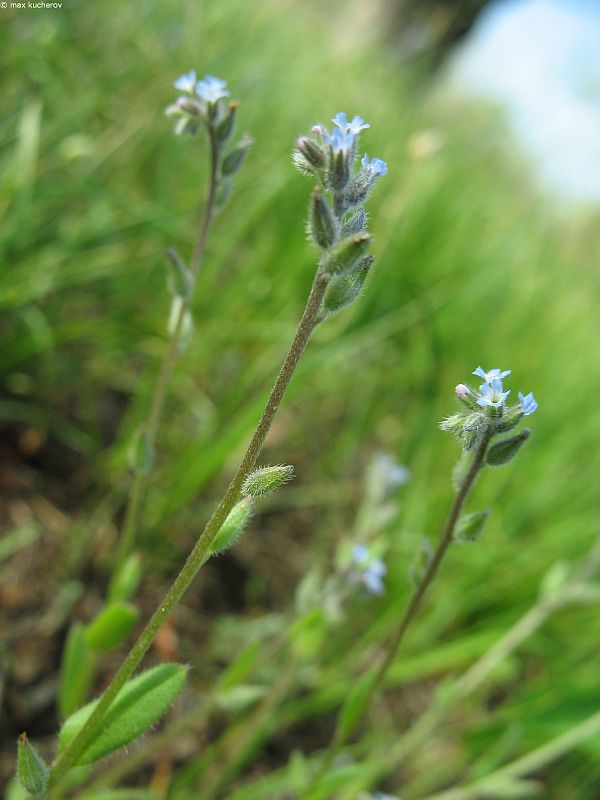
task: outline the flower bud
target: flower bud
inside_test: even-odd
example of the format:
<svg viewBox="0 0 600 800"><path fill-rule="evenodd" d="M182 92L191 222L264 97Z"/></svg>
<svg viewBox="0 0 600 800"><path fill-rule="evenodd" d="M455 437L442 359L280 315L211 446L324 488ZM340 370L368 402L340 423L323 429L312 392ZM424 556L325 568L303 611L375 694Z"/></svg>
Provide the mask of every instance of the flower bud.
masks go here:
<svg viewBox="0 0 600 800"><path fill-rule="evenodd" d="M340 193L347 185L350 175L350 160L347 153L341 149L339 150L333 150L330 156L330 160L328 176L328 181L331 188Z"/></svg>
<svg viewBox="0 0 600 800"><path fill-rule="evenodd" d="M361 204L365 201L374 182L375 177L371 171L363 170L355 177L346 189L344 196L346 203L346 207L349 208Z"/></svg>
<svg viewBox="0 0 600 800"><path fill-rule="evenodd" d="M34 800L45 797L46 790L48 779L48 770L47 766L35 748L29 741L25 732L19 736L18 743L17 766L17 778L22 787L29 793Z"/></svg>
<svg viewBox="0 0 600 800"><path fill-rule="evenodd" d="M310 234L317 245L322 249L329 248L336 241L337 229L336 222L333 214L328 204L322 194L318 185L314 190L312 196L309 223L309 228Z"/></svg>
<svg viewBox="0 0 600 800"><path fill-rule="evenodd" d="M221 171L224 176L230 176L236 173L241 167L246 157L248 151L253 142L252 138L247 134L245 134L236 148L229 153L224 159L222 164Z"/></svg>
<svg viewBox="0 0 600 800"><path fill-rule="evenodd" d="M372 239L371 235L365 232L362 232L351 236L344 239L332 247L330 251L324 255L322 265L323 272L328 275L337 274L346 274L352 271L366 253Z"/></svg>
<svg viewBox="0 0 600 800"><path fill-rule="evenodd" d="M466 407L472 410L476 410L478 407L476 394L470 389L470 387L464 384L458 384L455 388L455 394L458 400L462 402Z"/></svg>
<svg viewBox="0 0 600 800"><path fill-rule="evenodd" d="M313 139L303 136L298 139L296 144L299 152L313 169L318 170L323 169L326 165L326 159L324 151L318 143Z"/></svg>
<svg viewBox="0 0 600 800"><path fill-rule="evenodd" d="M234 130L237 111L239 107L239 102L233 99L229 104L227 113L223 120L217 125L217 138L220 144L225 144L231 136Z"/></svg>
<svg viewBox="0 0 600 800"><path fill-rule="evenodd" d="M243 494L255 497L267 494L275 490L293 478L294 472L293 466L289 465L276 465L267 467L259 468L250 473L244 482L242 488Z"/></svg>
<svg viewBox="0 0 600 800"><path fill-rule="evenodd" d="M347 237L362 232L366 228L367 220L367 215L363 208L358 208L349 218L344 224L342 228L342 237Z"/></svg>
<svg viewBox="0 0 600 800"><path fill-rule="evenodd" d="M524 429L515 436L498 442L489 448L486 459L488 465L499 466L507 463L512 460L530 436L531 432L530 429Z"/></svg>
<svg viewBox="0 0 600 800"><path fill-rule="evenodd" d="M245 497L235 505L228 515L209 547L208 556L227 550L236 542L243 532L251 516L254 502L253 498L249 497Z"/></svg>

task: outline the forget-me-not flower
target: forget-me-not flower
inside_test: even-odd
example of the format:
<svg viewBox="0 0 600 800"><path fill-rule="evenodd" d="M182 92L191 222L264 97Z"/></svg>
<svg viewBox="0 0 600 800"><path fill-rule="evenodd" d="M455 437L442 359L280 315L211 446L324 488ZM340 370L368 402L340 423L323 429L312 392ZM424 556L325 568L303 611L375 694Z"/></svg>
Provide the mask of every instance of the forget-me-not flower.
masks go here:
<svg viewBox="0 0 600 800"><path fill-rule="evenodd" d="M226 81L207 74L196 84L196 93L200 99L204 100L209 103L215 103L220 99L229 96L230 92L226 89L227 83Z"/></svg>
<svg viewBox="0 0 600 800"><path fill-rule="evenodd" d="M330 135L325 129L323 132L323 137L325 141L332 149L334 153L342 152L345 156L352 149L355 143L355 135L349 132L345 132L339 127L333 130Z"/></svg>
<svg viewBox="0 0 600 800"><path fill-rule="evenodd" d="M382 176L386 174L388 170L386 162L378 158L369 159L367 153L365 153L361 161L361 165L364 170L368 170L372 172L374 176Z"/></svg>
<svg viewBox="0 0 600 800"><path fill-rule="evenodd" d="M520 407L526 417L534 413L538 407L538 404L531 392L524 396L522 392L518 392Z"/></svg>
<svg viewBox="0 0 600 800"><path fill-rule="evenodd" d="M176 79L172 85L177 89L192 94L196 85L197 77L195 69L183 74Z"/></svg>
<svg viewBox="0 0 600 800"><path fill-rule="evenodd" d="M352 554L353 580L364 587L370 594L380 595L384 593L385 589L383 578L387 572L386 566L382 560L377 558L372 558L368 549L362 545L355 545Z"/></svg>
<svg viewBox="0 0 600 800"><path fill-rule="evenodd" d="M486 372L480 365L473 372L472 374L480 377L487 383L491 383L494 379L498 380L502 380L506 377L511 374L511 370L502 371L496 368Z"/></svg>
<svg viewBox="0 0 600 800"><path fill-rule="evenodd" d="M483 407L502 408L511 390L503 391L502 380L495 378L489 383L485 383L480 386L480 396L476 399L479 406Z"/></svg>
<svg viewBox="0 0 600 800"><path fill-rule="evenodd" d="M343 112L339 112L331 121L344 133L350 133L357 136L361 131L370 127L370 125L363 120L359 115L355 115L351 121L348 121L346 114Z"/></svg>

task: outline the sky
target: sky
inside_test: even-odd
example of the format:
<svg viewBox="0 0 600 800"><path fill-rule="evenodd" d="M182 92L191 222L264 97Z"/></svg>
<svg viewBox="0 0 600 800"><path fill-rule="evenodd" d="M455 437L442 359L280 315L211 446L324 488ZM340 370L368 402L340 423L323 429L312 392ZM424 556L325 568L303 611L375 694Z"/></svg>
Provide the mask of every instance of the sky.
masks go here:
<svg viewBox="0 0 600 800"><path fill-rule="evenodd" d="M552 193L565 199L600 205L600 0L499 0L481 14L469 38L456 55L450 70L451 81L465 94L483 97L500 105L524 151L529 154L540 183Z"/></svg>

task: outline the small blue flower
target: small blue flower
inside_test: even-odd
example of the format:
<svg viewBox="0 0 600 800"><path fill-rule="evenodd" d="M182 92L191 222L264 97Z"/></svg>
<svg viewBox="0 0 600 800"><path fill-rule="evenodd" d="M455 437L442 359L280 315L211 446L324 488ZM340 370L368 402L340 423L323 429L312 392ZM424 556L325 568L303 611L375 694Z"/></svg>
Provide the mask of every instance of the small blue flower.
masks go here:
<svg viewBox="0 0 600 800"><path fill-rule="evenodd" d="M526 417L534 413L538 409L538 404L534 397L533 393L529 393L524 396L520 391L518 394L521 409Z"/></svg>
<svg viewBox="0 0 600 800"><path fill-rule="evenodd" d="M176 89L193 94L197 78L195 69L181 75L174 81L173 85Z"/></svg>
<svg viewBox="0 0 600 800"><path fill-rule="evenodd" d="M334 153L342 152L346 155L354 147L355 141L355 135L349 132L344 132L341 128L337 127L330 135L325 129L323 132L323 137L325 141L332 149Z"/></svg>
<svg viewBox="0 0 600 800"><path fill-rule="evenodd" d="M204 100L209 103L215 103L220 99L229 96L230 92L225 88L228 82L210 75L206 75L196 84L196 93L200 99Z"/></svg>
<svg viewBox="0 0 600 800"><path fill-rule="evenodd" d="M510 393L511 390L503 391L502 380L495 378L490 381L492 382L483 384L479 387L480 395L477 400L478 406L485 407L499 408L503 406L506 399Z"/></svg>
<svg viewBox="0 0 600 800"><path fill-rule="evenodd" d="M352 563L354 570L353 578L355 582L361 585L370 593L376 595L380 595L384 593L385 589L383 578L387 572L386 566L381 559L372 558L368 549L362 545L355 545L353 549L352 559Z"/></svg>
<svg viewBox="0 0 600 800"><path fill-rule="evenodd" d="M472 374L480 377L487 383L491 383L492 380L502 380L506 377L511 374L511 370L502 371L496 368L486 372L480 365L473 372Z"/></svg>
<svg viewBox="0 0 600 800"><path fill-rule="evenodd" d="M351 121L348 121L346 114L343 112L339 112L331 121L344 133L350 133L357 136L362 130L370 128L370 125L363 120L360 116L355 115Z"/></svg>
<svg viewBox="0 0 600 800"><path fill-rule="evenodd" d="M388 170L387 163L378 158L369 159L367 153L365 153L362 158L361 165L364 170L369 170L376 176L382 176L386 174Z"/></svg>

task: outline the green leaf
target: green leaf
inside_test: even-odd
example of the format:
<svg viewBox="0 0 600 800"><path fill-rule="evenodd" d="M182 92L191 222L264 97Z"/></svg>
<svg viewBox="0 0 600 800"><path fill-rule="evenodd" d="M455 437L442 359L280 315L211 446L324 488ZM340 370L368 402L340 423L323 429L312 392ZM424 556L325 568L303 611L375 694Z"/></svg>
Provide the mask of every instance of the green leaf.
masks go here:
<svg viewBox="0 0 600 800"><path fill-rule="evenodd" d="M457 523L453 539L460 543L468 543L477 541L481 537L490 514L490 510L480 511L461 516Z"/></svg>
<svg viewBox="0 0 600 800"><path fill-rule="evenodd" d="M168 287L171 294L176 297L180 297L187 301L192 296L194 289L194 276L188 269L178 252L173 248L169 248L166 252L169 269L167 279Z"/></svg>
<svg viewBox="0 0 600 800"><path fill-rule="evenodd" d="M378 674L378 670L374 668L361 677L355 685L351 689L341 709L339 718L338 727L339 733L344 739L352 733L363 715L371 697L374 684Z"/></svg>
<svg viewBox="0 0 600 800"><path fill-rule="evenodd" d="M92 620L85 630L85 639L88 646L96 652L107 652L123 643L129 635L138 617L138 611L132 604L121 601L110 603Z"/></svg>
<svg viewBox="0 0 600 800"><path fill-rule="evenodd" d="M85 627L79 623L75 623L69 630L64 648L61 666L59 694L58 701L60 714L63 719L67 717L83 704L89 692L94 673L94 656L86 641Z"/></svg>
<svg viewBox="0 0 600 800"><path fill-rule="evenodd" d="M117 750L134 740L160 719L183 687L187 673L187 667L173 663L159 665L142 673L125 684L107 711L101 728L78 759L79 764L92 763ZM59 749L64 752L83 727L96 707L99 700L95 700L77 711L66 720L59 734Z"/></svg>
<svg viewBox="0 0 600 800"><path fill-rule="evenodd" d="M19 737L18 742L17 771L17 777L19 782L30 794L34 798L44 798L48 779L48 770L47 766L35 748L29 741L26 734L22 733Z"/></svg>
<svg viewBox="0 0 600 800"><path fill-rule="evenodd" d="M499 466L507 463L512 460L530 436L531 432L529 429L523 429L520 433L513 437L498 442L489 448L486 459L488 465L495 466Z"/></svg>

